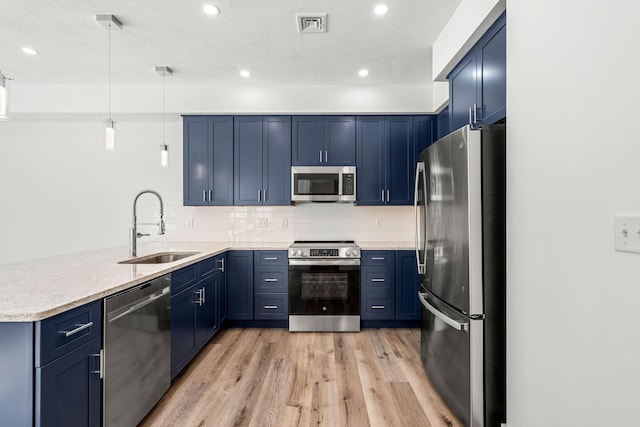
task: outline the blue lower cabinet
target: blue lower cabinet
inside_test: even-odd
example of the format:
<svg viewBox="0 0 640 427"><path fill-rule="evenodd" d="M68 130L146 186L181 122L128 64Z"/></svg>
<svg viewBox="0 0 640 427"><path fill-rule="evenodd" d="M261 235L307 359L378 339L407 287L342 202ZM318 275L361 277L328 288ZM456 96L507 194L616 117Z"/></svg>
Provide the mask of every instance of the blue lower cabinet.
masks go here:
<svg viewBox="0 0 640 427"><path fill-rule="evenodd" d="M361 320L394 320L394 303L392 294L380 293L363 293L361 296Z"/></svg>
<svg viewBox="0 0 640 427"><path fill-rule="evenodd" d="M99 427L101 423L101 404L100 351L102 347L101 338L97 338L35 370L36 397L35 402L35 426L63 427L74 426L94 426Z"/></svg>
<svg viewBox="0 0 640 427"><path fill-rule="evenodd" d="M226 272L228 267L227 264L227 257L226 253L216 257L216 264L219 272L218 274L219 278L218 283L218 305L219 327L222 328L225 324L227 320L227 274Z"/></svg>
<svg viewBox="0 0 640 427"><path fill-rule="evenodd" d="M228 311L227 315L229 320L253 320L254 309L253 298L254 291L253 286L254 276L253 269L253 250L244 251L228 251L227 258L228 269L227 272L227 292L228 302L227 307Z"/></svg>
<svg viewBox="0 0 640 427"><path fill-rule="evenodd" d="M196 299L196 285L184 290L171 298L171 373L172 379L176 377L189 362L195 353L196 341L195 312L194 307Z"/></svg>
<svg viewBox="0 0 640 427"><path fill-rule="evenodd" d="M288 293L267 293L265 294L259 293L254 294L254 318L257 320L284 320L288 319Z"/></svg>
<svg viewBox="0 0 640 427"><path fill-rule="evenodd" d="M396 266L395 271L396 277L395 281L396 287L396 320L420 320L420 304L416 294L420 289L421 279L417 272L417 267L415 251L396 251Z"/></svg>
<svg viewBox="0 0 640 427"><path fill-rule="evenodd" d="M218 307L217 301L218 293L219 276L215 274L202 280L196 287L196 302L195 306L196 322L196 352L200 351L213 335L218 332L219 328Z"/></svg>

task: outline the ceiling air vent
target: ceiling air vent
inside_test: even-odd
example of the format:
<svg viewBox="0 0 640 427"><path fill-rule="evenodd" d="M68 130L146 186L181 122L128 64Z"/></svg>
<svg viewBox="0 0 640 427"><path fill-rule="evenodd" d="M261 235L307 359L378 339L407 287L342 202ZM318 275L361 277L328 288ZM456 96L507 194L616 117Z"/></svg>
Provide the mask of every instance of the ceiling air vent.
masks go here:
<svg viewBox="0 0 640 427"><path fill-rule="evenodd" d="M298 33L323 33L327 31L326 27L327 23L327 13L296 13L297 25Z"/></svg>

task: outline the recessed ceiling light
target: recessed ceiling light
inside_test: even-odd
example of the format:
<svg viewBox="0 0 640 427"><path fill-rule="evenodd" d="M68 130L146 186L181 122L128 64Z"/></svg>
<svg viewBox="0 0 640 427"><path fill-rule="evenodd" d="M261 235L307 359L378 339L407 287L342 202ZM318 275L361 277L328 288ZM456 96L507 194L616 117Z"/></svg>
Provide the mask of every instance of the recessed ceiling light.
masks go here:
<svg viewBox="0 0 640 427"><path fill-rule="evenodd" d="M383 4L378 4L374 9L374 13L377 15L383 15L387 13L389 9L389 8L387 5Z"/></svg>
<svg viewBox="0 0 640 427"><path fill-rule="evenodd" d="M214 16L219 14L221 12L220 11L216 6L209 4L204 4L203 7L204 12L210 15Z"/></svg>
<svg viewBox="0 0 640 427"><path fill-rule="evenodd" d="M31 48L27 47L23 47L22 50L23 53L34 56L39 54L40 53Z"/></svg>
<svg viewBox="0 0 640 427"><path fill-rule="evenodd" d="M369 75L369 71L366 69L360 69L358 73L360 77L365 77Z"/></svg>
<svg viewBox="0 0 640 427"><path fill-rule="evenodd" d="M240 73L241 76L246 78L250 76L250 72L246 70L241 70Z"/></svg>

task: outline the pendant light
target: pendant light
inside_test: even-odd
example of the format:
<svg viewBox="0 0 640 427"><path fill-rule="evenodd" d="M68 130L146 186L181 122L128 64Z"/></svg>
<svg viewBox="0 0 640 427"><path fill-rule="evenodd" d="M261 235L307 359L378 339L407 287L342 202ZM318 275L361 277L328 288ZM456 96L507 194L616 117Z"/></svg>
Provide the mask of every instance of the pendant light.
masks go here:
<svg viewBox="0 0 640 427"><path fill-rule="evenodd" d="M96 18L98 22L107 27L109 36L108 49L108 111L109 117L105 122L105 148L110 151L115 150L115 123L111 116L111 28L122 29L122 24L114 15L106 14L102 15L97 15Z"/></svg>
<svg viewBox="0 0 640 427"><path fill-rule="evenodd" d="M173 72L171 68L167 66L155 66L155 72L163 78L162 84L163 90L163 111L162 115L163 129L163 135L162 144L160 144L160 163L162 167L168 167L169 163L168 145L166 143L166 97L165 80L166 76L172 76Z"/></svg>
<svg viewBox="0 0 640 427"><path fill-rule="evenodd" d="M7 77L0 71L0 120L8 120L9 112L9 102L8 81L11 80Z"/></svg>

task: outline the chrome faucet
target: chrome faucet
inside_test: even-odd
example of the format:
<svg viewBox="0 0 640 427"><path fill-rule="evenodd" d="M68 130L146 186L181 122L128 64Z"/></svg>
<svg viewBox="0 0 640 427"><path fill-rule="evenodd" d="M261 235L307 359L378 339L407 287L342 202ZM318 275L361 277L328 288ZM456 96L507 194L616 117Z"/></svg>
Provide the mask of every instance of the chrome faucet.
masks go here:
<svg viewBox="0 0 640 427"><path fill-rule="evenodd" d="M144 236L150 236L150 234L145 234L137 232L137 225L157 225L159 228L158 235L165 235L165 225L163 217L164 216L163 207L163 201L159 193L153 190L141 190L136 196L133 203L133 214L132 227L130 228L129 249L129 257L137 257L137 239ZM157 223L138 223L137 218L136 207L138 199L141 195L147 193L154 194L159 199L160 205L160 221Z"/></svg>

